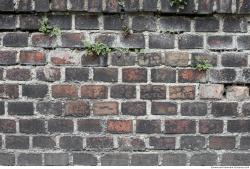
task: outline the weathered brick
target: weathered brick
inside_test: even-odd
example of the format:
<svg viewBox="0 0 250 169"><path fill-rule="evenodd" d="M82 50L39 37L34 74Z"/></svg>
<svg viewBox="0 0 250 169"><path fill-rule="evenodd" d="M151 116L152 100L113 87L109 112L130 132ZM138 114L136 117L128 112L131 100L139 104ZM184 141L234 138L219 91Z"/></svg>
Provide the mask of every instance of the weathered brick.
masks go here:
<svg viewBox="0 0 250 169"><path fill-rule="evenodd" d="M16 29L16 16L12 15L0 15L0 23L1 21L0 29L5 30L11 30Z"/></svg>
<svg viewBox="0 0 250 169"><path fill-rule="evenodd" d="M156 12L157 10L157 0L143 0L142 9L143 11L152 12Z"/></svg>
<svg viewBox="0 0 250 169"><path fill-rule="evenodd" d="M6 103L1 101L0 104L0 115L4 115L5 113L5 109L4 104Z"/></svg>
<svg viewBox="0 0 250 169"><path fill-rule="evenodd" d="M198 82L203 83L207 81L206 71L205 73L205 71L201 71L194 69L180 69L178 72L178 82L183 83L196 83Z"/></svg>
<svg viewBox="0 0 250 169"><path fill-rule="evenodd" d="M249 116L250 114L250 103L248 102L244 103L243 102L242 109L242 114L245 116Z"/></svg>
<svg viewBox="0 0 250 169"><path fill-rule="evenodd" d="M175 36L172 34L149 34L149 48L152 49L172 49L174 48L174 44Z"/></svg>
<svg viewBox="0 0 250 169"><path fill-rule="evenodd" d="M211 134L222 133L223 131L223 121L221 120L216 120L210 119L212 120L200 120L199 123L199 132L203 134Z"/></svg>
<svg viewBox="0 0 250 169"><path fill-rule="evenodd" d="M32 4L32 0L21 0L23 1L19 1L17 9L17 11L22 12L29 12L33 10Z"/></svg>
<svg viewBox="0 0 250 169"><path fill-rule="evenodd" d="M149 140L149 145L153 148L151 149L158 150L170 150L175 149L175 145L176 139L173 137L150 137Z"/></svg>
<svg viewBox="0 0 250 169"><path fill-rule="evenodd" d="M148 31L156 31L157 27L156 22L156 18L151 16L143 16L137 15L139 16L134 16L132 20L132 29L139 32Z"/></svg>
<svg viewBox="0 0 250 169"><path fill-rule="evenodd" d="M221 13L231 13L232 11L232 0L216 0L217 8L216 12Z"/></svg>
<svg viewBox="0 0 250 169"><path fill-rule="evenodd" d="M36 119L21 119L23 120L19 120L19 129L21 133L32 134L46 133L45 125L45 121L44 120Z"/></svg>
<svg viewBox="0 0 250 169"><path fill-rule="evenodd" d="M139 0L125 0L124 3L124 7L125 11L132 12L140 11L139 10Z"/></svg>
<svg viewBox="0 0 250 169"><path fill-rule="evenodd" d="M182 136L180 140L180 143L181 149L198 150L204 149L205 145L205 137L201 136Z"/></svg>
<svg viewBox="0 0 250 169"><path fill-rule="evenodd" d="M111 137L88 137L87 139L86 137L87 148L90 149L95 150L99 150L112 149L114 145L113 140L113 138Z"/></svg>
<svg viewBox="0 0 250 169"><path fill-rule="evenodd" d="M176 71L175 69L165 68L159 68L155 69L151 69L151 78L152 82L167 83L175 83L176 81Z"/></svg>
<svg viewBox="0 0 250 169"><path fill-rule="evenodd" d="M54 50L56 51L51 51L49 54L49 55L51 58L51 60L52 64L60 66L65 65L80 65L80 56L77 56L81 54L78 52L76 52L68 50Z"/></svg>
<svg viewBox="0 0 250 169"><path fill-rule="evenodd" d="M116 153L112 154L105 154L105 155L101 157L101 165L104 166L128 166L129 164L129 155L124 153Z"/></svg>
<svg viewBox="0 0 250 169"><path fill-rule="evenodd" d="M217 50L221 50L232 49L234 48L233 41L233 37L228 35L211 35L213 36L208 36L207 41L207 42L209 49Z"/></svg>
<svg viewBox="0 0 250 169"><path fill-rule="evenodd" d="M77 101L72 101L66 102L64 106L65 106L64 109L64 115L67 116L80 116L78 117L84 116L88 116L90 115L90 111L89 104L87 102L79 100L80 101L75 100Z"/></svg>
<svg viewBox="0 0 250 169"><path fill-rule="evenodd" d="M115 13L120 11L121 9L120 10L121 7L119 3L117 2L119 1L113 0L106 0L105 3L106 5L105 12L110 13Z"/></svg>
<svg viewBox="0 0 250 169"><path fill-rule="evenodd" d="M18 32L14 32L16 33L7 33L3 38L3 45L7 47L27 47L28 45L28 33Z"/></svg>
<svg viewBox="0 0 250 169"><path fill-rule="evenodd" d="M88 0L88 12L102 12L102 2L104 1L96 0Z"/></svg>
<svg viewBox="0 0 250 169"><path fill-rule="evenodd" d="M176 153L170 153L166 154L163 154L163 160L162 165L165 166L185 166L187 161L187 156L186 154Z"/></svg>
<svg viewBox="0 0 250 169"><path fill-rule="evenodd" d="M154 53L138 54L137 61L138 59L138 64L141 66L149 66L147 67L160 66L162 63L162 58L161 53L158 53L154 52Z"/></svg>
<svg viewBox="0 0 250 169"><path fill-rule="evenodd" d="M0 119L0 133L15 133L16 131L16 122L14 120L6 119Z"/></svg>
<svg viewBox="0 0 250 169"><path fill-rule="evenodd" d="M250 159L250 154L248 153L224 153L223 155L222 153L222 158L221 165L224 166L249 166L250 164L249 157Z"/></svg>
<svg viewBox="0 0 250 169"><path fill-rule="evenodd" d="M78 95L78 90L77 86L73 85L68 85L64 84L66 85L53 85L52 88L52 97L57 98L76 98Z"/></svg>
<svg viewBox="0 0 250 169"><path fill-rule="evenodd" d="M103 43L107 45L108 46L112 47L116 47L118 45L114 44L116 43L117 35L115 35L111 33L99 33L101 34L96 34L95 37L95 42ZM106 57L105 55L102 57ZM98 57L100 57L99 55Z"/></svg>
<svg viewBox="0 0 250 169"><path fill-rule="evenodd" d="M210 81L214 83L227 83L234 82L236 79L236 70L227 68L223 68L225 69L211 69L209 73L210 75Z"/></svg>
<svg viewBox="0 0 250 169"><path fill-rule="evenodd" d="M83 34L79 33L68 33L64 32L63 34L62 32L61 39L62 43L62 47L71 48L83 48L83 42L82 42L85 38L85 36Z"/></svg>
<svg viewBox="0 0 250 169"><path fill-rule="evenodd" d="M203 99L222 99L223 97L224 89L224 85L216 84L201 84L200 87L200 98Z"/></svg>
<svg viewBox="0 0 250 169"><path fill-rule="evenodd" d="M158 164L158 154L132 154L131 161L131 165L134 166L157 166Z"/></svg>
<svg viewBox="0 0 250 169"><path fill-rule="evenodd" d="M169 52L165 53L165 65L167 66L180 67L184 67L188 66L189 58L189 54L185 52Z"/></svg>
<svg viewBox="0 0 250 169"><path fill-rule="evenodd" d="M0 65L13 65L17 64L16 58L17 52L12 50L3 50L5 51L0 51Z"/></svg>
<svg viewBox="0 0 250 169"><path fill-rule="evenodd" d="M125 36L121 35L120 38L121 47L126 48L145 48L145 38L143 34L139 33L132 33L134 34L131 34L127 37L123 37Z"/></svg>
<svg viewBox="0 0 250 169"><path fill-rule="evenodd" d="M172 6L169 0L160 0L161 6L161 12L166 13L176 13L177 12L177 8L174 6Z"/></svg>
<svg viewBox="0 0 250 169"><path fill-rule="evenodd" d="M203 36L199 35L189 34L182 34L184 35L180 35L178 41L178 45L180 49L202 49L204 44L203 41Z"/></svg>
<svg viewBox="0 0 250 169"><path fill-rule="evenodd" d="M75 21L76 25L75 26L77 30L90 30L99 29L99 26L98 15L92 15L86 14L88 15L76 15L75 17Z"/></svg>
<svg viewBox="0 0 250 169"><path fill-rule="evenodd" d="M168 102L152 102L151 110L151 114L156 115L166 115L170 116L173 115L177 115L177 105L176 103Z"/></svg>
<svg viewBox="0 0 250 169"><path fill-rule="evenodd" d="M72 26L72 17L69 15L50 15L49 17L48 15L49 22L51 26L57 27L64 30L70 30ZM61 0L56 0L59 1Z"/></svg>
<svg viewBox="0 0 250 169"><path fill-rule="evenodd" d="M50 7L50 5L49 2L50 4L49 0L41 0L43 1L39 0L35 0L35 11L38 12L47 12L51 9L49 9Z"/></svg>
<svg viewBox="0 0 250 169"><path fill-rule="evenodd" d="M15 99L19 97L19 88L18 84L10 84L6 83L8 84L0 84L0 98L5 99Z"/></svg>
<svg viewBox="0 0 250 169"><path fill-rule="evenodd" d="M32 44L32 46L37 47L49 48L56 47L57 43L56 37L54 36L51 37L51 36L45 34L39 33L35 33L34 34L33 33L31 38Z"/></svg>
<svg viewBox="0 0 250 169"><path fill-rule="evenodd" d="M66 11L67 9L67 0L51 0L51 10L56 11Z"/></svg>
<svg viewBox="0 0 250 169"><path fill-rule="evenodd" d="M60 68L52 67L43 67L36 69L36 78L41 81L52 82L59 81L61 79L61 75Z"/></svg>
<svg viewBox="0 0 250 169"><path fill-rule="evenodd" d="M9 149L29 149L29 137L27 136L12 136L8 135L10 136L6 136L5 140L6 144L6 148Z"/></svg>
<svg viewBox="0 0 250 169"><path fill-rule="evenodd" d="M46 58L44 53L43 52L35 51L21 51L20 54L20 63L26 65L45 65L46 63Z"/></svg>
<svg viewBox="0 0 250 169"><path fill-rule="evenodd" d="M137 98L136 97L136 86L132 85L113 85L115 86L111 86L111 91L110 89L111 95L110 93L111 98L127 99Z"/></svg>
<svg viewBox="0 0 250 169"><path fill-rule="evenodd" d="M118 103L116 102L98 102L94 103L93 107L93 111L94 115L102 116L105 115L117 115L119 113L118 110Z"/></svg>
<svg viewBox="0 0 250 169"><path fill-rule="evenodd" d="M160 20L160 29L165 32L189 32L191 28L191 20L189 18L183 17L161 17Z"/></svg>
<svg viewBox="0 0 250 169"><path fill-rule="evenodd" d="M28 15L21 15L20 18L20 28L23 30L32 30L30 31L34 30L32 31L36 30L39 30L40 24L41 17L40 16Z"/></svg>
<svg viewBox="0 0 250 169"><path fill-rule="evenodd" d="M15 165L15 154L13 153L6 153L2 152L4 153L0 153L0 165L3 166L11 166Z"/></svg>
<svg viewBox="0 0 250 169"><path fill-rule="evenodd" d="M133 129L132 122L131 120L108 120L107 123L107 131L111 133L118 134L131 133Z"/></svg>
<svg viewBox="0 0 250 169"><path fill-rule="evenodd" d="M117 82L118 80L118 70L115 68L94 68L94 81L110 82Z"/></svg>
<svg viewBox="0 0 250 169"><path fill-rule="evenodd" d="M196 122L192 120L166 120L165 123L165 133L168 134L190 134L195 133L196 127Z"/></svg>
<svg viewBox="0 0 250 169"><path fill-rule="evenodd" d="M242 14L248 14L250 12L249 3L247 0L242 0L244 1L237 1L236 3L237 9L237 13Z"/></svg>
<svg viewBox="0 0 250 169"><path fill-rule="evenodd" d="M85 1L81 0L70 0L69 3L70 1L71 6L70 10L73 11L84 11L84 9Z"/></svg>
<svg viewBox="0 0 250 169"><path fill-rule="evenodd" d="M242 17L229 16L224 18L223 31L226 32L247 32L247 22L246 18Z"/></svg>
<svg viewBox="0 0 250 169"><path fill-rule="evenodd" d="M236 142L235 137L231 136L210 136L209 139L209 148L211 149L220 150L222 149L226 150L230 150L235 148L235 144Z"/></svg>
<svg viewBox="0 0 250 169"><path fill-rule="evenodd" d="M186 103L181 103L181 115L184 116L205 116L207 113L207 104L203 102L184 102Z"/></svg>
<svg viewBox="0 0 250 169"><path fill-rule="evenodd" d="M214 0L199 0L198 5L198 13L207 14L209 14L213 12Z"/></svg>
<svg viewBox="0 0 250 169"><path fill-rule="evenodd" d="M248 61L247 54L243 53L225 53L227 54L222 54L221 61L222 66L227 67L246 67L248 65Z"/></svg>
<svg viewBox="0 0 250 169"><path fill-rule="evenodd" d="M21 155L20 153L17 159L17 165L20 166L41 166L42 164L42 154L28 153L30 154L25 153L21 153Z"/></svg>
<svg viewBox="0 0 250 169"><path fill-rule="evenodd" d="M207 63L213 66L217 66L217 60L218 56L214 53L202 52L194 52L196 53L192 53L192 56L191 61L192 65L198 65L196 64L200 63L201 60L203 60L207 61Z"/></svg>
<svg viewBox="0 0 250 169"><path fill-rule="evenodd" d="M248 87L240 86L229 86L226 91L226 98L229 100L242 101L240 100L248 99L249 97L249 89Z"/></svg>
<svg viewBox="0 0 250 169"><path fill-rule="evenodd" d="M148 134L161 133L161 124L160 120L137 120L136 123L136 133L144 133Z"/></svg>
<svg viewBox="0 0 250 169"><path fill-rule="evenodd" d="M69 133L73 132L73 127L74 129L73 122L74 121L67 119L50 119L48 122L48 130L50 133L54 133L58 132L63 133Z"/></svg>
<svg viewBox="0 0 250 169"><path fill-rule="evenodd" d="M34 111L33 103L31 102L9 102L8 105L8 114L11 115L25 116L26 115L33 115Z"/></svg>
<svg viewBox="0 0 250 169"><path fill-rule="evenodd" d="M66 153L45 153L44 156L44 164L47 166L65 166L69 165L69 155Z"/></svg>
<svg viewBox="0 0 250 169"><path fill-rule="evenodd" d="M140 116L146 115L146 102L124 102L123 104L122 102L121 108L122 114L125 115Z"/></svg>
<svg viewBox="0 0 250 169"><path fill-rule="evenodd" d="M102 127L103 129L102 125L103 121L102 120L94 119L81 119L83 120L79 120L77 121L78 131L83 132L90 133L94 132L92 133L98 133L102 132Z"/></svg>
<svg viewBox="0 0 250 169"><path fill-rule="evenodd" d="M31 73L30 69L22 68L11 68L13 69L8 69L6 72L6 78L10 80L17 81L28 81L31 77Z"/></svg>
<svg viewBox="0 0 250 169"><path fill-rule="evenodd" d="M108 90L106 86L100 85L83 85L85 86L81 86L81 97L85 99L103 99L107 98L107 94Z"/></svg>
<svg viewBox="0 0 250 169"><path fill-rule="evenodd" d="M88 81L89 77L89 72L88 68L66 68L65 71L65 80L68 81Z"/></svg>
<svg viewBox="0 0 250 169"><path fill-rule="evenodd" d="M48 92L48 86L46 85L41 84L41 85L39 84L37 85L23 85L22 88L22 96L24 96L30 98L42 98L46 97L46 96Z"/></svg>
<svg viewBox="0 0 250 169"><path fill-rule="evenodd" d="M176 100L174 99L185 100L194 100L195 98L195 86L170 86L169 89L169 96L170 98Z"/></svg>
<svg viewBox="0 0 250 169"><path fill-rule="evenodd" d="M97 164L97 156L96 158L93 154L85 153L73 153L73 164L75 165L92 166L96 166Z"/></svg>
<svg viewBox="0 0 250 169"><path fill-rule="evenodd" d="M105 15L103 19L104 21L104 29L107 30L122 30L124 22L122 18L122 16L118 15Z"/></svg>
<svg viewBox="0 0 250 169"><path fill-rule="evenodd" d="M14 0L0 0L0 11L14 11L14 9L15 5Z"/></svg>
<svg viewBox="0 0 250 169"><path fill-rule="evenodd" d="M60 148L73 151L78 151L83 149L83 141L81 137L75 136L64 136L60 138L59 144Z"/></svg>
<svg viewBox="0 0 250 169"><path fill-rule="evenodd" d="M123 82L134 83L138 83L147 82L147 70L144 68L124 68L122 71L122 77Z"/></svg>
<svg viewBox="0 0 250 169"><path fill-rule="evenodd" d="M38 102L36 108L37 112L43 115L54 115L58 116L62 115L62 103L60 102L44 101L46 102L42 101L44 102Z"/></svg>
<svg viewBox="0 0 250 169"><path fill-rule="evenodd" d="M81 59L82 66L87 67L107 67L107 56L98 56L94 54L84 54Z"/></svg>
<svg viewBox="0 0 250 169"><path fill-rule="evenodd" d="M132 137L133 138L129 137L124 137L126 138L120 138L118 139L119 149L121 151L141 151L145 150L145 143L143 139Z"/></svg>
<svg viewBox="0 0 250 169"><path fill-rule="evenodd" d="M243 135L240 139L240 149L247 150L249 150L250 148L250 137L248 136L244 136L243 138Z"/></svg>
<svg viewBox="0 0 250 169"><path fill-rule="evenodd" d="M56 143L55 138L48 136L36 136L34 137L33 138L33 147L43 149L52 149L56 147Z"/></svg>
<svg viewBox="0 0 250 169"><path fill-rule="evenodd" d="M250 130L250 120L229 120L227 126L228 133L229 132L234 133L249 132Z"/></svg>
<svg viewBox="0 0 250 169"><path fill-rule="evenodd" d="M212 105L211 112L215 117L232 116L237 116L237 111L238 103L236 102L213 102Z"/></svg>
<svg viewBox="0 0 250 169"><path fill-rule="evenodd" d="M198 153L200 154L195 154L191 156L190 163L191 166L216 166L218 161L217 156L217 154L213 153Z"/></svg>
<svg viewBox="0 0 250 169"><path fill-rule="evenodd" d="M246 35L241 35L243 36L238 36L237 39L237 43L238 49L250 49L250 45L249 40L250 40L250 36Z"/></svg>
<svg viewBox="0 0 250 169"><path fill-rule="evenodd" d="M143 85L145 86L140 86L140 97L141 99L152 100L157 100L166 99L166 86L160 85Z"/></svg>
<svg viewBox="0 0 250 169"><path fill-rule="evenodd" d="M243 67L242 77L243 77L242 81L245 83L249 83L250 81L250 69L249 68L245 68L245 70Z"/></svg>
<svg viewBox="0 0 250 169"><path fill-rule="evenodd" d="M131 52L126 53L122 52L118 52L120 51L117 52L113 52L110 54L111 58L112 65L115 66L131 66L135 65L136 59L136 54Z"/></svg>

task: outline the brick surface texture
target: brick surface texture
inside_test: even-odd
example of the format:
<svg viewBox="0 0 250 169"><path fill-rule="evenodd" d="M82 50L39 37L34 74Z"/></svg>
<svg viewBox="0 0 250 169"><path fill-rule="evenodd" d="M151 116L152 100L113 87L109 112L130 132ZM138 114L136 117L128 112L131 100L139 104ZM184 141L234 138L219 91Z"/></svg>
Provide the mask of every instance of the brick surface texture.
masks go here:
<svg viewBox="0 0 250 169"><path fill-rule="evenodd" d="M0 0L0 165L31 165L36 166L45 165L70 166L74 165L103 166L113 165L132 166L152 165L159 166L183 166L187 165L210 166L218 165L245 166L250 165L250 98L249 94L250 80L250 32L249 28L250 8L250 0L188 0L183 10L170 5L170 0ZM98 56L86 52L84 41L106 43L112 50L109 54ZM40 20L47 15L49 24L60 28L61 32L60 36L50 36L39 32ZM204 59L212 66L207 71L196 70L193 65Z"/></svg>

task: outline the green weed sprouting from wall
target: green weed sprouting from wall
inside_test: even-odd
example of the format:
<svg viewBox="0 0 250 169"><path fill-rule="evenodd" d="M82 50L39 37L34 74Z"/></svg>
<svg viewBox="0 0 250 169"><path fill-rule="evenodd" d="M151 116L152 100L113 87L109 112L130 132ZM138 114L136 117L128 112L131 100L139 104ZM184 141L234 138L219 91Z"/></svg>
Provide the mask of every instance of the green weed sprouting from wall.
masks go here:
<svg viewBox="0 0 250 169"><path fill-rule="evenodd" d="M49 37L58 36L61 34L61 30L57 27L49 25L48 19L47 17L43 17L43 19L38 22L40 22L40 26L39 31L45 34L51 36Z"/></svg>
<svg viewBox="0 0 250 169"><path fill-rule="evenodd" d="M168 0L170 1L170 5L177 8L178 9L184 9L184 8L187 4L187 0Z"/></svg>

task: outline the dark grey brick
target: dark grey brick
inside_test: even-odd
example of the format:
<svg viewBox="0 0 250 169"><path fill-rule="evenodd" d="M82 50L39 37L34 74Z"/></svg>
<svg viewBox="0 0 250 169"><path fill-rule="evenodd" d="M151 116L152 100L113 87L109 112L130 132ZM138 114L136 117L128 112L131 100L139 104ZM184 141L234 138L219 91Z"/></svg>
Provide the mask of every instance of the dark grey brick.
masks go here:
<svg viewBox="0 0 250 169"><path fill-rule="evenodd" d="M201 154L195 154L191 157L190 161L190 165L193 166L216 166L218 161L217 158L217 154L211 153L203 153Z"/></svg>
<svg viewBox="0 0 250 169"><path fill-rule="evenodd" d="M46 149L51 149L55 148L56 144L55 138L48 136L34 136L33 139L33 147L37 148Z"/></svg>
<svg viewBox="0 0 250 169"><path fill-rule="evenodd" d="M44 120L36 119L23 119L19 120L19 129L21 133L32 134L46 133L45 132L45 124Z"/></svg>
<svg viewBox="0 0 250 169"><path fill-rule="evenodd" d="M16 29L16 16L14 15L0 15L0 23L1 21L0 29L7 30Z"/></svg>
<svg viewBox="0 0 250 169"><path fill-rule="evenodd" d="M149 48L154 49L173 49L174 47L175 35L169 34L150 34L149 37Z"/></svg>
<svg viewBox="0 0 250 169"><path fill-rule="evenodd" d="M0 11L14 11L15 3L14 5L14 0L0 0Z"/></svg>
<svg viewBox="0 0 250 169"><path fill-rule="evenodd" d="M104 29L107 30L122 30L123 26L123 21L122 16L118 15L106 15L103 17L104 23Z"/></svg>
<svg viewBox="0 0 250 169"><path fill-rule="evenodd" d="M121 47L122 46L124 48L145 48L145 39L143 34L139 33L132 33L134 34L130 34L128 37L120 36Z"/></svg>
<svg viewBox="0 0 250 169"><path fill-rule="evenodd" d="M219 20L217 18L213 17L197 17L199 18L195 18L195 31L198 32L215 32L219 31Z"/></svg>
<svg viewBox="0 0 250 169"><path fill-rule="evenodd" d="M247 22L246 18L242 17L234 16L229 16L224 18L223 31L226 32L235 32L233 33L240 32L247 32Z"/></svg>
<svg viewBox="0 0 250 169"><path fill-rule="evenodd" d="M233 37L228 35L216 35L212 36L208 36L207 41L207 42L209 49L219 50L226 49L232 49L234 48L233 41Z"/></svg>
<svg viewBox="0 0 250 169"><path fill-rule="evenodd" d="M33 103L31 102L9 102L8 105L8 114L11 115L21 115L19 116L28 115L33 115L34 111Z"/></svg>
<svg viewBox="0 0 250 169"><path fill-rule="evenodd" d="M158 0L143 0L142 9L143 11L152 12L156 12L157 10L157 4Z"/></svg>
<svg viewBox="0 0 250 169"><path fill-rule="evenodd" d="M136 54L131 52L127 53L121 52L113 52L109 55L111 56L112 64L114 66L131 66L135 65L137 55Z"/></svg>
<svg viewBox="0 0 250 169"><path fill-rule="evenodd" d="M65 80L69 82L72 81L80 81L78 82L84 81L88 81L89 77L89 72L88 68L66 68L65 71Z"/></svg>
<svg viewBox="0 0 250 169"><path fill-rule="evenodd" d="M242 136L240 140L240 149L247 150L249 150L250 148L250 137L248 136Z"/></svg>
<svg viewBox="0 0 250 169"><path fill-rule="evenodd" d="M71 15L50 15L49 17L48 15L49 22L51 26L54 26L64 30L70 30L71 28L72 23L72 19Z"/></svg>
<svg viewBox="0 0 250 169"><path fill-rule="evenodd" d="M134 166L157 166L158 164L158 154L132 154L131 161L131 165Z"/></svg>
<svg viewBox="0 0 250 169"><path fill-rule="evenodd" d="M31 12L33 10L32 7L32 0L22 0L20 1L19 1L17 9L17 11L22 12Z"/></svg>
<svg viewBox="0 0 250 169"><path fill-rule="evenodd" d="M238 36L237 39L238 49L248 49L246 50L250 49L250 36L246 35L241 35L243 36Z"/></svg>
<svg viewBox="0 0 250 169"><path fill-rule="evenodd" d="M42 155L40 154L28 153L30 154L22 153L18 156L17 163L17 165L22 166L41 166L42 164Z"/></svg>
<svg viewBox="0 0 250 169"><path fill-rule="evenodd" d="M139 32L148 31L156 31L157 27L156 22L156 18L151 16L134 16L132 22L132 29Z"/></svg>
<svg viewBox="0 0 250 169"><path fill-rule="evenodd" d="M226 69L212 69L209 71L210 77L210 81L214 83L227 83L234 82L236 79L236 70L232 69L224 68Z"/></svg>
<svg viewBox="0 0 250 169"><path fill-rule="evenodd" d="M101 157L101 165L104 166L128 166L129 164L129 158L128 154L123 153L123 154L121 153L117 154L119 153L115 153L113 154L105 154L105 155Z"/></svg>
<svg viewBox="0 0 250 169"><path fill-rule="evenodd" d="M4 101L3 103L1 100L0 105L0 115L4 115L5 113Z"/></svg>
<svg viewBox="0 0 250 169"><path fill-rule="evenodd" d="M160 29L165 32L189 32L191 28L191 20L189 18L181 17L163 17L161 18L160 19Z"/></svg>
<svg viewBox="0 0 250 169"><path fill-rule="evenodd" d="M40 16L32 15L21 15L20 18L20 28L23 30L38 30L40 28L40 24L39 22L42 18Z"/></svg>
<svg viewBox="0 0 250 169"><path fill-rule="evenodd" d="M75 25L76 29L81 30L88 30L99 29L99 25L98 16L96 15L76 15L75 18L75 23L76 23Z"/></svg>
<svg viewBox="0 0 250 169"><path fill-rule="evenodd" d="M49 0L35 0L35 11L38 12L48 12L49 10Z"/></svg>
<svg viewBox="0 0 250 169"><path fill-rule="evenodd" d="M237 111L238 103L234 102L213 102L212 104L212 108L211 112L215 117L230 116L237 116Z"/></svg>
<svg viewBox="0 0 250 169"><path fill-rule="evenodd" d="M46 115L61 115L62 113L62 103L60 102L39 102L37 103L37 107L36 107L38 112L41 114Z"/></svg>
<svg viewBox="0 0 250 169"><path fill-rule="evenodd" d="M165 166L185 166L187 161L187 156L186 154L174 153L170 153L166 154L163 154L163 160L162 165Z"/></svg>
<svg viewBox="0 0 250 169"><path fill-rule="evenodd" d="M75 136L63 136L65 137L61 137L60 140L59 144L60 148L74 151L78 151L83 149L83 141L81 137Z"/></svg>
<svg viewBox="0 0 250 169"><path fill-rule="evenodd" d="M204 36L200 35L185 34L180 36L179 35L179 40L178 44L180 49L202 49L203 47L203 37Z"/></svg>
<svg viewBox="0 0 250 169"><path fill-rule="evenodd" d="M73 164L76 165L91 166L96 166L97 164L97 156L96 158L93 154L83 153L73 153Z"/></svg>
<svg viewBox="0 0 250 169"><path fill-rule="evenodd" d="M47 153L45 154L44 155L44 159L45 165L50 166L65 166L69 165L69 155L66 153Z"/></svg>
<svg viewBox="0 0 250 169"><path fill-rule="evenodd" d="M11 153L0 153L0 165L3 166L11 166L15 165L15 155Z"/></svg>
<svg viewBox="0 0 250 169"><path fill-rule="evenodd" d="M199 150L204 149L205 145L205 137L199 136L182 136L180 142L181 149L197 150Z"/></svg>
<svg viewBox="0 0 250 169"><path fill-rule="evenodd" d="M248 64L248 57L246 53L224 53L226 54L222 54L221 61L222 66L227 67L246 67Z"/></svg>
<svg viewBox="0 0 250 169"><path fill-rule="evenodd" d="M24 33L16 32L14 33L7 33L3 38L3 45L7 47L24 47L28 46L28 33Z"/></svg>
<svg viewBox="0 0 250 169"><path fill-rule="evenodd" d="M139 11L139 0L124 0L124 7L125 11L132 12L133 12Z"/></svg>
<svg viewBox="0 0 250 169"><path fill-rule="evenodd" d="M152 82L167 83L175 83L176 81L176 71L174 69L166 68L162 68L160 69L152 69L151 72L151 78Z"/></svg>
<svg viewBox="0 0 250 169"><path fill-rule="evenodd" d="M23 85L22 88L22 94L24 97L33 98L42 98L46 97L46 96L48 92L48 86L46 85L41 84L41 85L39 84L37 85Z"/></svg>
<svg viewBox="0 0 250 169"><path fill-rule="evenodd" d="M6 142L6 148L9 149L29 149L29 137L27 136L6 136L5 140Z"/></svg>
<svg viewBox="0 0 250 169"><path fill-rule="evenodd" d="M182 116L203 116L207 114L207 104L203 102L186 102L181 104L181 112Z"/></svg>
<svg viewBox="0 0 250 169"><path fill-rule="evenodd" d="M250 154L248 153L226 153L222 155L222 159L221 164L223 166L248 166L250 165L250 161L249 158L250 158Z"/></svg>

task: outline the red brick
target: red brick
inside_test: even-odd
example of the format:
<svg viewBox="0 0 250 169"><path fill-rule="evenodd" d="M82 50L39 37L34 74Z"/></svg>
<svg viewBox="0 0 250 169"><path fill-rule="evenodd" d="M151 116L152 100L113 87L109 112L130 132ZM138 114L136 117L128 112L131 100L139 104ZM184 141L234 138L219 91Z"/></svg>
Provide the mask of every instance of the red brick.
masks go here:
<svg viewBox="0 0 250 169"><path fill-rule="evenodd" d="M196 122L193 120L166 120L165 123L165 133L168 134L191 134L196 132Z"/></svg>
<svg viewBox="0 0 250 169"><path fill-rule="evenodd" d="M20 54L20 62L21 64L34 65L42 65L46 64L46 58L44 53L43 52L35 51L21 51Z"/></svg>
<svg viewBox="0 0 250 169"><path fill-rule="evenodd" d="M74 98L78 97L78 90L77 86L73 85L53 85L52 88L52 97L57 98Z"/></svg>
<svg viewBox="0 0 250 169"><path fill-rule="evenodd" d="M30 69L20 68L14 68L6 70L6 78L10 80L17 81L27 81L31 79L31 71Z"/></svg>
<svg viewBox="0 0 250 169"><path fill-rule="evenodd" d="M199 123L199 132L203 134L209 134L222 133L223 131L223 121L221 120L200 120Z"/></svg>
<svg viewBox="0 0 250 169"><path fill-rule="evenodd" d="M48 35L47 35L40 33L35 33L37 34L33 34L32 37L32 45L35 47L41 47L48 48L55 47L57 45L56 38L55 36L51 37Z"/></svg>
<svg viewBox="0 0 250 169"><path fill-rule="evenodd" d="M170 86L169 89L170 100L171 99L187 100L191 100L195 99L195 86Z"/></svg>
<svg viewBox="0 0 250 169"><path fill-rule="evenodd" d="M85 86L81 86L81 97L85 99L103 99L107 98L107 94L108 90L106 86L100 85L83 85Z"/></svg>
<svg viewBox="0 0 250 169"><path fill-rule="evenodd" d="M143 68L126 68L122 70L123 83L124 82L134 83L139 82L137 83L147 82L147 70Z"/></svg>
<svg viewBox="0 0 250 169"><path fill-rule="evenodd" d="M193 83L202 82L206 82L206 72L204 71L200 71L192 69L181 69L180 71L179 69L178 76L178 81L181 83Z"/></svg>
<svg viewBox="0 0 250 169"><path fill-rule="evenodd" d="M19 86L16 84L0 84L0 98L3 99L14 99L19 97Z"/></svg>
<svg viewBox="0 0 250 169"><path fill-rule="evenodd" d="M83 101L69 101L71 102L66 102L65 105L65 111L64 115L67 116L89 116L90 114L89 104Z"/></svg>
<svg viewBox="0 0 250 169"><path fill-rule="evenodd" d="M129 133L131 133L133 129L133 125L131 120L108 120L107 124L107 128L108 132L116 134Z"/></svg>
<svg viewBox="0 0 250 169"><path fill-rule="evenodd" d="M235 137L231 136L210 136L209 139L209 148L211 149L222 150L220 149L230 150L235 148Z"/></svg>
<svg viewBox="0 0 250 169"><path fill-rule="evenodd" d="M74 56L76 55L74 52L74 54L70 51L64 51L60 50L62 51L54 51L49 54L50 55L52 64L57 65L80 65L80 57L78 56Z"/></svg>
<svg viewBox="0 0 250 169"><path fill-rule="evenodd" d="M98 116L107 115L117 115L118 113L118 103L116 102L96 102L98 103L94 103L93 107L93 111L94 115L100 115Z"/></svg>

